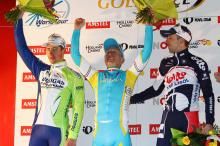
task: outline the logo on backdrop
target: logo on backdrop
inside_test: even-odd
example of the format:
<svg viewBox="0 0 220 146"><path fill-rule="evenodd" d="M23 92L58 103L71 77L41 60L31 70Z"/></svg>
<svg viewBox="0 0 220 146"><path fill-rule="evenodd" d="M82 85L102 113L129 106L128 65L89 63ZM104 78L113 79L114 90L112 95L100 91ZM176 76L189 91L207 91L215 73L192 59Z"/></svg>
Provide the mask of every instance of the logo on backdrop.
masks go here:
<svg viewBox="0 0 220 146"><path fill-rule="evenodd" d="M83 132L88 135L88 134L93 133L91 132L95 129L91 126L83 126Z"/></svg>
<svg viewBox="0 0 220 146"><path fill-rule="evenodd" d="M103 48L103 44L99 44L94 46L88 45L87 44L86 49L88 53L101 52L99 51Z"/></svg>
<svg viewBox="0 0 220 146"><path fill-rule="evenodd" d="M87 108L91 108L96 106L96 101L93 101L85 100L85 104Z"/></svg>
<svg viewBox="0 0 220 146"><path fill-rule="evenodd" d="M160 124L149 124L149 134L151 135L155 134L159 134L159 130Z"/></svg>
<svg viewBox="0 0 220 146"><path fill-rule="evenodd" d="M163 26L170 25L176 25L176 19L172 18L170 18L163 20L162 23Z"/></svg>
<svg viewBox="0 0 220 146"><path fill-rule="evenodd" d="M32 127L33 126L21 126L21 131L20 132L21 136L30 136L31 135Z"/></svg>
<svg viewBox="0 0 220 146"><path fill-rule="evenodd" d="M140 135L141 133L141 126L142 128L141 124L138 124L134 125L128 125L129 129L130 136L131 135Z"/></svg>
<svg viewBox="0 0 220 146"><path fill-rule="evenodd" d="M211 17L185 17L184 19L183 17L183 22L187 24L191 24L192 22L196 22L200 23L205 22L210 22L211 21Z"/></svg>
<svg viewBox="0 0 220 146"><path fill-rule="evenodd" d="M99 22L86 22L86 29L99 29L106 28L110 28L110 21L101 21Z"/></svg>
<svg viewBox="0 0 220 146"><path fill-rule="evenodd" d="M70 6L69 2L65 0L66 1L62 0L56 0L54 7L54 9L58 12L56 13L60 16L59 17L57 20L57 24L64 24L68 22L69 21L68 18L70 14ZM41 16L37 14L34 14L30 13L27 18L25 22L27 23L25 24L32 25L36 25L38 27L46 27L52 25L52 22L48 21L50 20L45 19Z"/></svg>
<svg viewBox="0 0 220 146"><path fill-rule="evenodd" d="M35 109L36 107L37 100L35 99L22 99L22 109Z"/></svg>
<svg viewBox="0 0 220 146"><path fill-rule="evenodd" d="M36 80L34 76L31 72L24 72L23 75L22 81L25 82L36 82Z"/></svg>
<svg viewBox="0 0 220 146"><path fill-rule="evenodd" d="M128 27L132 27L132 26L135 21L133 20L120 20L122 21L117 21L116 24L117 24L119 28Z"/></svg>
<svg viewBox="0 0 220 146"><path fill-rule="evenodd" d="M167 43L165 42L153 42L153 49L167 49Z"/></svg>
<svg viewBox="0 0 220 146"><path fill-rule="evenodd" d="M197 48L201 46L205 46L208 47L212 45L212 41L207 39L200 39L202 40L197 40L193 42L190 43L189 47L190 49L195 48Z"/></svg>
<svg viewBox="0 0 220 146"><path fill-rule="evenodd" d="M98 0L98 7L101 9L117 8L129 8L134 7L134 4L132 0L113 0L109 1L103 0Z"/></svg>
<svg viewBox="0 0 220 146"><path fill-rule="evenodd" d="M217 41L218 46L220 46L220 40Z"/></svg>
<svg viewBox="0 0 220 146"><path fill-rule="evenodd" d="M150 79L154 79L157 78L158 74L158 68L151 68L150 71Z"/></svg>
<svg viewBox="0 0 220 146"><path fill-rule="evenodd" d="M218 16L218 23L220 23L220 16Z"/></svg>
<svg viewBox="0 0 220 146"><path fill-rule="evenodd" d="M156 97L158 98L154 98L152 99L153 105L158 105L156 106L160 105L160 106L165 104L165 97L160 98L162 97Z"/></svg>
<svg viewBox="0 0 220 146"><path fill-rule="evenodd" d="M217 102L220 103L220 96L217 97Z"/></svg>
<svg viewBox="0 0 220 146"><path fill-rule="evenodd" d="M34 55L46 55L46 48L41 46L28 46L28 47ZM65 53L66 54L70 54L70 49L71 45L69 44L67 44L65 50L64 54Z"/></svg>
<svg viewBox="0 0 220 146"><path fill-rule="evenodd" d="M190 0L174 0L174 2L176 6L178 12L185 12L193 10L193 9L197 8L203 4L205 0L192 0L194 1Z"/></svg>
<svg viewBox="0 0 220 146"><path fill-rule="evenodd" d="M126 50L130 50L137 49L142 48L140 49L144 48L144 45L140 44L141 45L130 45L126 43L121 43L120 45L124 53Z"/></svg>

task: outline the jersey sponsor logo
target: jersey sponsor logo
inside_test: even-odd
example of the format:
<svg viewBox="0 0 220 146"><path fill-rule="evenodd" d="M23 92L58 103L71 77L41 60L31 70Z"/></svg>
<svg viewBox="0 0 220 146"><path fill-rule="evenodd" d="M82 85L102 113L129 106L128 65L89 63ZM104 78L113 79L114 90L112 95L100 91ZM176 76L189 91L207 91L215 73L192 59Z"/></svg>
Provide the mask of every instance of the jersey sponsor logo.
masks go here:
<svg viewBox="0 0 220 146"><path fill-rule="evenodd" d="M31 72L24 72L23 75L22 81L25 82L36 82L37 81L34 76Z"/></svg>
<svg viewBox="0 0 220 146"><path fill-rule="evenodd" d="M91 108L96 106L96 101L93 101L85 100L85 104L87 108Z"/></svg>
<svg viewBox="0 0 220 146"><path fill-rule="evenodd" d="M79 114L77 113L75 113L73 118L73 120L74 118L73 123L70 129L73 131L75 130L78 119Z"/></svg>
<svg viewBox="0 0 220 146"><path fill-rule="evenodd" d="M41 81L41 87L48 87L48 88L52 87L59 88L63 88L65 83L64 82L64 81L54 78L50 78L44 77L43 78Z"/></svg>
<svg viewBox="0 0 220 146"><path fill-rule="evenodd" d="M32 127L33 126L21 126L21 131L20 132L21 136L30 136L31 135Z"/></svg>
<svg viewBox="0 0 220 146"><path fill-rule="evenodd" d="M86 22L86 29L95 29L106 28L110 28L110 21L101 21L99 22Z"/></svg>
<svg viewBox="0 0 220 146"><path fill-rule="evenodd" d="M149 133L150 135L155 134L159 134L160 124L149 124Z"/></svg>
<svg viewBox="0 0 220 146"><path fill-rule="evenodd" d="M83 90L84 88L84 86L78 86L77 85L76 90Z"/></svg>
<svg viewBox="0 0 220 146"><path fill-rule="evenodd" d="M158 74L158 68L151 68L150 71L150 79L154 79L157 78Z"/></svg>
<svg viewBox="0 0 220 146"><path fill-rule="evenodd" d="M132 27L132 26L135 21L133 20L119 20L121 21L116 21L116 25L117 24L119 28L128 27Z"/></svg>
<svg viewBox="0 0 220 146"><path fill-rule="evenodd" d="M88 135L88 134L93 133L91 132L95 129L91 126L83 126L83 132Z"/></svg>
<svg viewBox="0 0 220 146"><path fill-rule="evenodd" d="M64 80L63 80L61 75L58 73L54 73L53 76L50 77L50 72L48 71L47 70L40 80L41 87L54 88L64 88L65 84Z"/></svg>
<svg viewBox="0 0 220 146"><path fill-rule="evenodd" d="M210 78L209 77L207 73L203 73L202 78L202 80L206 80Z"/></svg>
<svg viewBox="0 0 220 146"><path fill-rule="evenodd" d="M22 99L22 109L35 109L36 108L37 100L35 99Z"/></svg>
<svg viewBox="0 0 220 146"><path fill-rule="evenodd" d="M196 61L196 63L199 67L201 70L205 71L206 70L205 63L204 61L194 56L192 57L191 58L191 59Z"/></svg>
<svg viewBox="0 0 220 146"><path fill-rule="evenodd" d="M101 78L100 83L108 83L121 82L122 80L122 79L115 77L117 78L108 78L106 77L102 79Z"/></svg>
<svg viewBox="0 0 220 146"><path fill-rule="evenodd" d="M185 78L186 74L186 72L176 72L170 75L168 74L165 78L165 82L169 84L174 81L179 81Z"/></svg>
<svg viewBox="0 0 220 146"><path fill-rule="evenodd" d="M134 125L128 125L130 135L140 135L141 134L141 130L142 128L141 124L138 124Z"/></svg>

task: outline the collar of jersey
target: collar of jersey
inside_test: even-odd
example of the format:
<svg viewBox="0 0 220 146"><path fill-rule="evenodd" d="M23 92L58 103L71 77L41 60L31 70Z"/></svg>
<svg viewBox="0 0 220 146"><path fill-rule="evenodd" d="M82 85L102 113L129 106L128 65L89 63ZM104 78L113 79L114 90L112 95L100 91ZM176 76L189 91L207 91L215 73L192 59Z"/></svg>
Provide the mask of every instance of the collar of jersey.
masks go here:
<svg viewBox="0 0 220 146"><path fill-rule="evenodd" d="M120 70L120 69L115 67L112 67L107 69L109 71L113 71Z"/></svg>
<svg viewBox="0 0 220 146"><path fill-rule="evenodd" d="M175 53L175 56L179 57L177 58L182 57L188 54L189 53L188 48L185 49L177 53Z"/></svg>
<svg viewBox="0 0 220 146"><path fill-rule="evenodd" d="M51 68L53 69L58 68L62 68L66 66L67 66L67 64L65 60L54 64L52 64Z"/></svg>

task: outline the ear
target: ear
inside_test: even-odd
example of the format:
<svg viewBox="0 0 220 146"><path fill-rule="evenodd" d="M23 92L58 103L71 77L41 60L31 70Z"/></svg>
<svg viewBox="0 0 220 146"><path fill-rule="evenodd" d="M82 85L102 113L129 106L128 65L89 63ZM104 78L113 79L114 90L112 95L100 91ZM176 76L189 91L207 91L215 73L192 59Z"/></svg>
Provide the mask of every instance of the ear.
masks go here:
<svg viewBox="0 0 220 146"><path fill-rule="evenodd" d="M123 64L125 60L123 56L121 59L121 63Z"/></svg>

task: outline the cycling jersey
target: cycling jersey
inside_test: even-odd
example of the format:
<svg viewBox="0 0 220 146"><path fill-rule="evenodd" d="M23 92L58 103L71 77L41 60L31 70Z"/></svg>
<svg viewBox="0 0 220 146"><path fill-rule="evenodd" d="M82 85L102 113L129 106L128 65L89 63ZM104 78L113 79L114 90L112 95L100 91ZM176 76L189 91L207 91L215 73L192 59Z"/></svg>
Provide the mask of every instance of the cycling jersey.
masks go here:
<svg viewBox="0 0 220 146"><path fill-rule="evenodd" d="M145 44L144 48L136 59L133 65L129 69L125 71L118 69L109 68L109 69L101 71L97 71L92 68L80 54L79 49L79 44L80 30L76 30L73 32L71 52L71 55L76 65L79 66L81 72L88 80L92 87L95 94L96 102L95 127L94 135L93 146L130 146L131 144L130 136L128 130L128 108L131 96L133 91L134 85L139 74L144 68L151 53L152 49L152 26L147 26L145 30Z"/></svg>
<svg viewBox="0 0 220 146"><path fill-rule="evenodd" d="M165 132L165 138L170 146L170 142L171 134L169 130L169 136L167 136L164 129L170 129L165 126L176 127L173 125L179 125L175 128L181 129L186 132L191 132L193 128L189 126L192 118L195 119L191 121L198 121L198 114L195 113L199 111L199 105L200 89L202 90L205 103L206 123L209 124L213 124L214 120L214 96L212 88L212 85L209 74L209 70L206 62L202 59L192 54L186 49L178 53L174 54L174 56L168 58L164 58L161 62L159 69L159 75L154 85L142 92L131 97L131 103L143 102L143 101L159 95L164 90L165 100L164 104L165 110L163 113L160 130L163 131L159 136L163 137L164 132ZM176 115L182 115L180 119L176 118ZM188 116L190 111L194 116ZM173 119L176 124L170 124ZM163 141L161 145L167 146ZM196 127L200 123L195 123ZM178 112L177 114L170 112Z"/></svg>
<svg viewBox="0 0 220 146"><path fill-rule="evenodd" d="M17 50L26 65L30 70L38 82L38 87L37 104L33 126L38 125L45 125L55 129L60 128L62 138L60 144L63 145L67 137L69 138L76 139L78 135L83 116L84 108L84 86L82 77L77 73L68 67L65 61L50 65L48 65L42 62L36 57L34 55L27 46L23 32L23 24L22 19L19 19L15 27L15 35ZM68 112L71 104L73 113L71 124L68 128L69 123ZM32 136L31 139L35 139Z"/></svg>

